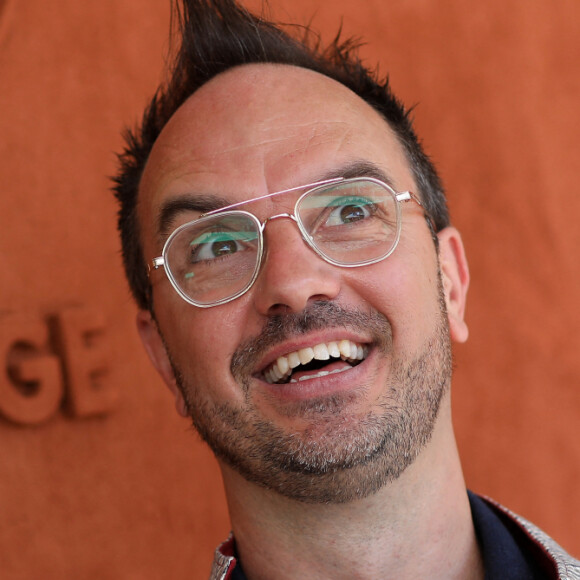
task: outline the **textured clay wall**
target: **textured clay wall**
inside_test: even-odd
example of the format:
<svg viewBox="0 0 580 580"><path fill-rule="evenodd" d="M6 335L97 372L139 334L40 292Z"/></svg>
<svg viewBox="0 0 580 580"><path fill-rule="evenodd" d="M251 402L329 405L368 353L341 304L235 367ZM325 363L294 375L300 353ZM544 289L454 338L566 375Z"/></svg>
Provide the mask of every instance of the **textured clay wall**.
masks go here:
<svg viewBox="0 0 580 580"><path fill-rule="evenodd" d="M0 565L2 578L205 579L214 545L228 533L228 523L218 471L211 455L174 411L172 402L143 354L134 329L134 309L122 275L114 223L116 208L108 191L123 124L134 122L161 75L170 12L165 0L61 0L57 2L0 0L0 449ZM447 0L334 0L272 0L274 14L284 21L313 22L327 39L343 21L344 32L365 35L364 57L390 74L393 86L407 103L416 103L416 125L446 182L455 224L462 230L471 264L472 286L467 317L471 332L470 342L457 349L454 400L457 431L469 486L506 503L556 536L566 548L580 555L580 452L579 263L580 244L578 183L580 74L580 4L574 0L489 0L483 4Z"/></svg>

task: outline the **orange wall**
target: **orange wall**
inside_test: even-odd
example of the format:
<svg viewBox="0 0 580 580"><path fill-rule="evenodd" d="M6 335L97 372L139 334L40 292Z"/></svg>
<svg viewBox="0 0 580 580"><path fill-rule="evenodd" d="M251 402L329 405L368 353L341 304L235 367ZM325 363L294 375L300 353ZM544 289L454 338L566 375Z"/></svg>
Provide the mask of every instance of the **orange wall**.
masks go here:
<svg viewBox="0 0 580 580"><path fill-rule="evenodd" d="M113 579L206 578L213 547L228 531L227 515L216 463L186 423L175 415L171 401L143 354L134 329L134 310L122 275L115 229L115 205L108 191L123 124L135 121L160 77L169 18L165 0L61 0L57 2L0 0L0 348L3 359L0 386L0 559L3 579L109 578ZM577 188L580 147L580 4L572 0L489 0L483 4L443 0L334 0L272 0L274 14L285 21L313 22L327 39L343 20L345 33L363 35L367 43L362 52L370 65L378 61L406 103L417 103L416 125L446 182L455 224L462 230L471 264L472 286L467 317L472 338L457 350L454 400L457 431L469 486L507 504L551 532L568 549L580 555L580 436L580 338L579 198ZM12 384L36 379L42 387L16 390Z"/></svg>

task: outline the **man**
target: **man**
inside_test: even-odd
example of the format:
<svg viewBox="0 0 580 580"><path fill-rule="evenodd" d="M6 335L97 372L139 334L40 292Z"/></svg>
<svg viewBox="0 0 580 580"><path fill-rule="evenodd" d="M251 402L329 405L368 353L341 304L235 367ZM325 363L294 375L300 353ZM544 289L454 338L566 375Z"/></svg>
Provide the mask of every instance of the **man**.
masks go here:
<svg viewBox="0 0 580 580"><path fill-rule="evenodd" d="M139 130L129 136L116 186L126 272L139 307L138 330L151 359L175 397L178 412L191 419L220 462L234 534L217 552L211 578L432 578L580 578L580 565L535 527L498 506L466 492L452 428L450 403L451 341L465 341L468 333L463 316L469 276L460 235L450 224L438 175L418 143L406 110L357 60L349 43L335 43L324 55L251 15L229 0L185 0L179 19L182 41L168 84L157 91Z"/></svg>

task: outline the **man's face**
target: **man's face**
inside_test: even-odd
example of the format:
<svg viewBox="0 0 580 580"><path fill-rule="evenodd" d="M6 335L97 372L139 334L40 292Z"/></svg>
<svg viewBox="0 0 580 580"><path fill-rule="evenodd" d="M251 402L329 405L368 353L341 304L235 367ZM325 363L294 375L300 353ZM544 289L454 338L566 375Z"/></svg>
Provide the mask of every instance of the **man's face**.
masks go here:
<svg viewBox="0 0 580 580"><path fill-rule="evenodd" d="M265 229L266 256L256 283L245 295L231 302L209 309L194 308L179 297L162 271L152 273L154 322L146 312L139 315L139 327L146 346L157 368L221 461L251 481L304 501L343 501L367 495L398 475L414 460L432 436L442 398L446 401L451 369L448 318L454 337L461 340L467 335L461 318L467 278L459 237L452 231L442 234L442 278L434 244L421 210L413 203L403 207L403 229L398 248L385 262L358 268L340 268L322 261L304 242L295 223L287 219L273 220ZM218 198L230 204L342 174L355 175L369 170L384 174L397 191L416 190L407 161L389 126L373 109L340 84L315 73L289 66L251 65L229 71L206 84L177 111L156 142L143 175L138 210L146 259L160 255L166 235L159 235L160 209L178 201ZM338 360L295 369L292 383L274 384L265 379L280 356L288 359L325 346L332 351L332 343L359 352L352 361ZM250 204L247 208L261 220L276 214L291 212L299 191ZM169 231L197 217L201 211L181 210L164 227Z"/></svg>

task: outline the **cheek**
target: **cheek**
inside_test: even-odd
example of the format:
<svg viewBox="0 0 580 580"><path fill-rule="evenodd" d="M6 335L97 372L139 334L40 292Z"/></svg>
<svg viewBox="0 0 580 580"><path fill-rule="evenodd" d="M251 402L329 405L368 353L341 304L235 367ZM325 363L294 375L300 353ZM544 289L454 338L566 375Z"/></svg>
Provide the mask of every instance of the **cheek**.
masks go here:
<svg viewBox="0 0 580 580"><path fill-rule="evenodd" d="M383 262L347 273L345 289L353 293L352 301L362 298L368 307L378 311L387 317L392 327L394 342L404 348L408 348L413 344L420 344L432 333L433 325L437 323L440 314L438 284L437 263L434 250L430 248L418 251L399 246L396 253Z"/></svg>
<svg viewBox="0 0 580 580"><path fill-rule="evenodd" d="M234 314L223 306L207 309L199 309L171 296L165 296L159 299L156 314L164 339L174 363L187 380L201 389L206 384L211 384L216 390L232 381L230 370L231 357L241 340L240 335L243 325Z"/></svg>

